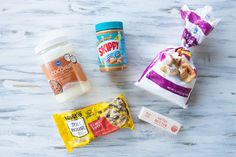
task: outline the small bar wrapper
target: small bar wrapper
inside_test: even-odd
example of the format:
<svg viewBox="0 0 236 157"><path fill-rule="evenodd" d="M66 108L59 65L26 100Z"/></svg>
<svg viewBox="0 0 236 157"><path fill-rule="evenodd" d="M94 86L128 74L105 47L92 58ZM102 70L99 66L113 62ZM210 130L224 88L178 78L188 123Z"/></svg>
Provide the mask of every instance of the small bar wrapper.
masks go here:
<svg viewBox="0 0 236 157"><path fill-rule="evenodd" d="M196 9L195 11L191 10L185 5L180 11L181 16L185 23L185 27L182 35L181 42L181 46L175 47L167 48L157 54L157 55L151 62L145 70L138 81L134 84L137 86L156 95L158 95L174 103L179 105L184 108L187 108L187 104L196 80L197 74L197 70L193 63L192 58L191 51L187 48L194 46L199 45L205 38L214 28L219 21L219 19L215 19L212 15L212 9L209 5L202 8Z"/></svg>
<svg viewBox="0 0 236 157"><path fill-rule="evenodd" d="M92 141L97 137L106 135L116 131L122 128L129 128L134 131L134 125L129 109L127 102L124 96L120 94L111 102L102 102L98 103L76 110L59 113L53 115L56 125L63 140L68 151L71 152L74 148L83 146L88 144Z"/></svg>
<svg viewBox="0 0 236 157"><path fill-rule="evenodd" d="M169 118L151 110L143 106L140 112L138 117L139 119L151 124L152 125L157 127L163 130L171 133L176 135L178 133L182 126L180 123Z"/></svg>

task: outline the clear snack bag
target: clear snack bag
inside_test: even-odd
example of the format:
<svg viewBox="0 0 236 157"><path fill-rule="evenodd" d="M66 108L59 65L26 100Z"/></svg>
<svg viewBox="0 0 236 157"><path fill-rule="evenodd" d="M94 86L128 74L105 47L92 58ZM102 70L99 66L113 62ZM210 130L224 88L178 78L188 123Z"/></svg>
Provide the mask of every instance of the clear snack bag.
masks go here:
<svg viewBox="0 0 236 157"><path fill-rule="evenodd" d="M192 61L191 53L187 48L194 46L199 45L205 38L214 28L219 21L219 19L215 19L211 14L213 9L209 6L206 6L202 8L197 9L194 11L189 9L187 5L185 5L180 9L180 14L182 18L185 22L185 27L181 39L181 46L173 48L167 48L157 54L157 55L148 66L143 73L140 78L135 84L139 87L152 93L163 97L174 103L179 105L185 109L190 96L196 80L197 74L197 70Z"/></svg>

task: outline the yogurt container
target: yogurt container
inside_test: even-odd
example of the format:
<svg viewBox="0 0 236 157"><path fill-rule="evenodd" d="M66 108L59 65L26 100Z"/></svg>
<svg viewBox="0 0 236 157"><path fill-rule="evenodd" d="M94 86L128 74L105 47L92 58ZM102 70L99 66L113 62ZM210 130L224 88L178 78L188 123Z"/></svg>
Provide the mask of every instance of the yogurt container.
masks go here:
<svg viewBox="0 0 236 157"><path fill-rule="evenodd" d="M97 48L98 56L98 61L99 67L101 72L105 72L122 70L127 68L127 58L125 48L125 42L123 28L123 23L119 21L114 21L110 22L105 22L97 24L96 25Z"/></svg>
<svg viewBox="0 0 236 157"><path fill-rule="evenodd" d="M51 87L58 102L64 102L72 99L87 92L90 88L90 84L83 70L81 65L76 57L75 50L71 44L68 41L67 37L63 33L59 32L51 32L46 39L42 40L40 44L35 48L35 53L40 57L42 69Z"/></svg>

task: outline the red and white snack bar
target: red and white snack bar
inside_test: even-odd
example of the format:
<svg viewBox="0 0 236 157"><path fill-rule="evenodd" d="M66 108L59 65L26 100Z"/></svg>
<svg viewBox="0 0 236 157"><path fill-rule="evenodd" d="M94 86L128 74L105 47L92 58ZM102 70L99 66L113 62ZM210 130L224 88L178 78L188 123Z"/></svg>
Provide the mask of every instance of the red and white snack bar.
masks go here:
<svg viewBox="0 0 236 157"><path fill-rule="evenodd" d="M153 125L161 129L176 135L179 131L182 126L180 123L169 118L160 114L149 109L143 106L139 114L138 118Z"/></svg>

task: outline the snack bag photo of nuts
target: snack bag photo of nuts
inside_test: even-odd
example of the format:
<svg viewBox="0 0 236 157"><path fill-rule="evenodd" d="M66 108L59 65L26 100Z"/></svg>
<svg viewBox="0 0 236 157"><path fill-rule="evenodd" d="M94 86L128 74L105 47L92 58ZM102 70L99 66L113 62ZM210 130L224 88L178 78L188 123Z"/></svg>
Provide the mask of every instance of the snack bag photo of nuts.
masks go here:
<svg viewBox="0 0 236 157"><path fill-rule="evenodd" d="M111 57L109 60L109 64L116 64L117 63L117 59L115 57Z"/></svg>
<svg viewBox="0 0 236 157"><path fill-rule="evenodd" d="M171 54L166 54L166 56L164 60L161 64L160 69L162 71L166 74L170 76L178 76L180 80L185 81L183 82L189 83L193 81L196 77L196 70L193 65L190 64L192 63L189 63L190 52L187 51L182 48L177 48L176 51ZM187 52L188 54L188 56L183 55L182 51ZM177 56L176 54L177 52ZM178 57L175 57L176 56Z"/></svg>
<svg viewBox="0 0 236 157"><path fill-rule="evenodd" d="M117 63L123 63L124 59L124 58L125 57L121 56L117 59Z"/></svg>
<svg viewBox="0 0 236 157"><path fill-rule="evenodd" d="M179 67L178 69L179 71L179 76L181 80L187 83L189 83L193 81L196 77L196 73L195 69L192 68L191 65L186 62L182 62Z"/></svg>
<svg viewBox="0 0 236 157"><path fill-rule="evenodd" d="M178 75L179 72L177 68L178 64L174 58L170 55L166 55L166 59L163 61L161 67L160 65L160 70L167 74L168 75L169 75L173 76Z"/></svg>
<svg viewBox="0 0 236 157"><path fill-rule="evenodd" d="M120 98L119 97L115 99L104 112L105 116L110 123L115 126L121 127L125 124L128 119L128 110L126 108L125 102Z"/></svg>

